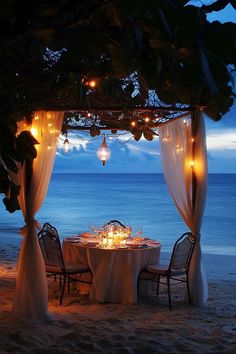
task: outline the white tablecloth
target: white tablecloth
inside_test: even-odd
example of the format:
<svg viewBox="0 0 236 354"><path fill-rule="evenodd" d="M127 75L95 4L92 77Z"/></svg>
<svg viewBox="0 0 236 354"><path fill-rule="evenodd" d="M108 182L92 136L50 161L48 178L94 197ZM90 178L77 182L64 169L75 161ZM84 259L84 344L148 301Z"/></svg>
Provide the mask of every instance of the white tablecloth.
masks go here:
<svg viewBox="0 0 236 354"><path fill-rule="evenodd" d="M65 261L69 263L81 263L89 266L93 275L93 282L90 293L90 298L92 301L103 302L116 302L126 304L137 303L137 281L140 271L150 264L157 263L159 262L160 254L160 244L152 247L133 249L102 249L95 247L84 246L79 243L74 243L63 240L63 253Z"/></svg>

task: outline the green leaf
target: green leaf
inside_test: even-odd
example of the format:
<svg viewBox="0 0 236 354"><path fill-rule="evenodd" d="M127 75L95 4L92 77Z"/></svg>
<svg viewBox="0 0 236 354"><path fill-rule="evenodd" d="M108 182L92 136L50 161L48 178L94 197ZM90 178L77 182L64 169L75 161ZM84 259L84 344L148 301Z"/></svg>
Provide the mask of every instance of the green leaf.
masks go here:
<svg viewBox="0 0 236 354"><path fill-rule="evenodd" d="M91 126L90 129L90 135L93 137L101 135L100 134L100 129L99 128L95 126Z"/></svg>
<svg viewBox="0 0 236 354"><path fill-rule="evenodd" d="M11 213L15 212L16 210L20 210L20 208L18 200L16 196L15 196L10 199L6 198L3 198L3 202L5 206L7 211Z"/></svg>
<svg viewBox="0 0 236 354"><path fill-rule="evenodd" d="M2 193L6 195L8 193L10 186L10 182L8 178L0 178L0 193Z"/></svg>
<svg viewBox="0 0 236 354"><path fill-rule="evenodd" d="M135 140L138 141L140 140L142 135L142 131L139 129L134 129L132 132Z"/></svg>
<svg viewBox="0 0 236 354"><path fill-rule="evenodd" d="M17 165L15 161L13 161L15 160L10 157L12 156L6 155L3 157L4 163L5 163L7 168L11 170L12 172L17 173L18 171Z"/></svg>
<svg viewBox="0 0 236 354"><path fill-rule="evenodd" d="M6 208L6 210L10 212L11 213L15 211L20 209L20 206L18 200L18 196L20 188L19 186L14 184L15 183L10 182L10 198L6 198L6 196L3 200L3 202Z"/></svg>
<svg viewBox="0 0 236 354"><path fill-rule="evenodd" d="M6 178L8 175L8 173L4 166L1 164L0 165L0 180L2 178Z"/></svg>
<svg viewBox="0 0 236 354"><path fill-rule="evenodd" d="M145 130L143 133L145 139L149 141L152 141L153 139L153 134L151 130Z"/></svg>
<svg viewBox="0 0 236 354"><path fill-rule="evenodd" d="M39 144L39 143L29 131L22 131L17 138L17 144L19 148L23 147L23 146L27 145L27 146Z"/></svg>
<svg viewBox="0 0 236 354"><path fill-rule="evenodd" d="M202 70L202 73L205 81L212 95L216 95L218 91L217 85L216 85L212 75L209 63L208 58L203 48L201 47L199 47L200 58Z"/></svg>

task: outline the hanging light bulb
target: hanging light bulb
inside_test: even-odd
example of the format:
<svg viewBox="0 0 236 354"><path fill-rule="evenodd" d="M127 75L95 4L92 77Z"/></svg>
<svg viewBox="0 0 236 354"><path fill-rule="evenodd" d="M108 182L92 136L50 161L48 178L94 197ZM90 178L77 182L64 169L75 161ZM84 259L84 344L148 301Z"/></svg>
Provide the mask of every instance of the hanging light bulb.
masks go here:
<svg viewBox="0 0 236 354"><path fill-rule="evenodd" d="M98 158L102 161L103 167L106 163L106 162L110 157L110 151L107 145L105 136L104 135L103 141L100 148L98 149L97 154Z"/></svg>
<svg viewBox="0 0 236 354"><path fill-rule="evenodd" d="M69 141L67 137L67 133L66 135L66 140L65 138L63 145L64 151L66 154L69 150Z"/></svg>

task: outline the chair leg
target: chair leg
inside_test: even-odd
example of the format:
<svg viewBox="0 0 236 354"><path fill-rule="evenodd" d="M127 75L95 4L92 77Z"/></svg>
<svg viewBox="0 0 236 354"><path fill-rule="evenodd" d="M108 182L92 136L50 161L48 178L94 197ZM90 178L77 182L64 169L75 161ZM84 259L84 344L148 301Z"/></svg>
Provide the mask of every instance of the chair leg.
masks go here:
<svg viewBox="0 0 236 354"><path fill-rule="evenodd" d="M169 309L172 310L171 296L170 283L170 279L171 278L167 277L167 281L168 295L169 305Z"/></svg>
<svg viewBox="0 0 236 354"><path fill-rule="evenodd" d="M62 275L60 273L59 278L59 286L61 289L62 283Z"/></svg>
<svg viewBox="0 0 236 354"><path fill-rule="evenodd" d="M189 304L191 304L191 298L190 294L189 281L188 277L187 275L186 283L187 287L187 291L188 295Z"/></svg>
<svg viewBox="0 0 236 354"><path fill-rule="evenodd" d="M81 279L82 275L81 272L78 276L78 281L77 279L78 283L82 280Z"/></svg>
<svg viewBox="0 0 236 354"><path fill-rule="evenodd" d="M157 297L159 295L159 291L160 281L160 277L158 274L157 279L157 290L156 288Z"/></svg>
<svg viewBox="0 0 236 354"><path fill-rule="evenodd" d="M59 305L62 305L62 302L64 294L65 287L66 281L66 274L63 274L63 279L62 288L61 292Z"/></svg>
<svg viewBox="0 0 236 354"><path fill-rule="evenodd" d="M138 276L137 283L137 301L139 298L140 293L139 295L140 290L140 287L139 287L141 272L140 272Z"/></svg>
<svg viewBox="0 0 236 354"><path fill-rule="evenodd" d="M70 292L70 274L67 275L68 279L68 295Z"/></svg>

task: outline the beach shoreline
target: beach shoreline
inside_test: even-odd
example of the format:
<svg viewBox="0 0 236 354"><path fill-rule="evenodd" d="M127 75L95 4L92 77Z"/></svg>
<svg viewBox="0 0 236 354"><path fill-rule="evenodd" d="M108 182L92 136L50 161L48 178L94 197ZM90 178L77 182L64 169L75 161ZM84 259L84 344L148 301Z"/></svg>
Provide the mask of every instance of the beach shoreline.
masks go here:
<svg viewBox="0 0 236 354"><path fill-rule="evenodd" d="M16 319L12 316L12 307L15 289L16 267L21 237L17 238L13 241L2 237L0 243L0 353L83 353L112 353L116 354L171 353L236 353L236 303L235 299L236 287L236 256L227 256L207 254L203 254L202 258L208 281L209 289L209 297L206 306L200 308L186 304L182 298L173 292L173 311L169 311L167 297L164 289L160 299L152 298L148 301L132 305L91 303L86 295L81 295L75 290L70 294L65 295L63 306L58 306L58 285L49 280L49 312L52 316L50 320L45 323ZM169 255L164 252L160 254L163 259L167 259Z"/></svg>
<svg viewBox="0 0 236 354"><path fill-rule="evenodd" d="M203 266L206 272L207 279L212 280L223 280L236 281L236 255L228 255L214 254L206 253L202 252L202 258ZM0 235L0 262L2 265L11 265L14 267L17 261L22 238L21 234L16 234L15 237L4 237ZM161 259L165 262L169 260L170 253L162 249L161 252Z"/></svg>

